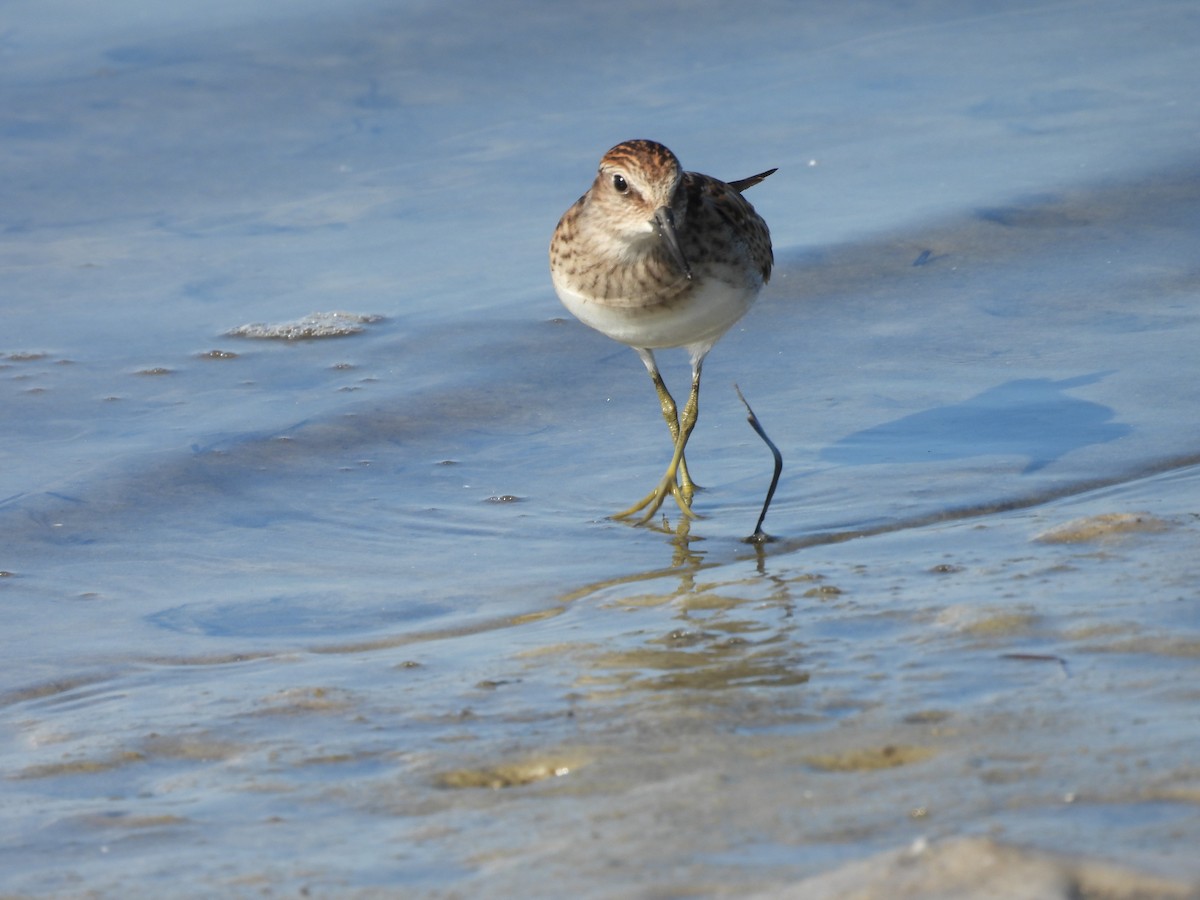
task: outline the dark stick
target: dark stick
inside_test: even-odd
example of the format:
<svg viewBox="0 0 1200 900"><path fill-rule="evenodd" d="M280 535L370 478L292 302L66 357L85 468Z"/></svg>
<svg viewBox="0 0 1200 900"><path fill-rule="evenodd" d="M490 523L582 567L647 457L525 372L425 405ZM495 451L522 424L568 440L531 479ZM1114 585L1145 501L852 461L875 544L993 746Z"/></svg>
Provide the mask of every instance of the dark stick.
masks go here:
<svg viewBox="0 0 1200 900"><path fill-rule="evenodd" d="M758 435L766 444L772 452L774 459L774 473L759 517L753 534L744 540L749 543L761 544L773 540L771 536L766 534L762 528L768 509L773 497L782 472L783 460L780 451L767 435L746 399L736 384L734 386L738 396L748 411L748 422Z"/></svg>

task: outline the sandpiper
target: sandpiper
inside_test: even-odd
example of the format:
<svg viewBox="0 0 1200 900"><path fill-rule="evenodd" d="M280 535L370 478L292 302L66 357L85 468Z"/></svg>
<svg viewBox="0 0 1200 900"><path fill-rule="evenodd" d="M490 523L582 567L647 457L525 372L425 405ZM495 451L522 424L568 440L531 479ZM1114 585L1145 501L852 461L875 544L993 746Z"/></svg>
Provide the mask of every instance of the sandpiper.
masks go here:
<svg viewBox="0 0 1200 900"><path fill-rule="evenodd" d="M676 156L664 145L644 139L620 143L603 155L593 186L561 217L550 245L550 268L556 292L569 311L587 325L637 351L652 379L675 446L669 466L659 484L639 502L613 517L626 518L640 514L639 525L654 516L668 495L674 497L684 517L695 518L690 506L695 488L683 454L698 415L698 395L703 360L719 338L746 313L770 275L774 259L767 225L741 194L773 173L775 169L729 183L701 174L683 171ZM690 355L692 374L691 391L681 417L657 367L653 350L683 346Z"/></svg>

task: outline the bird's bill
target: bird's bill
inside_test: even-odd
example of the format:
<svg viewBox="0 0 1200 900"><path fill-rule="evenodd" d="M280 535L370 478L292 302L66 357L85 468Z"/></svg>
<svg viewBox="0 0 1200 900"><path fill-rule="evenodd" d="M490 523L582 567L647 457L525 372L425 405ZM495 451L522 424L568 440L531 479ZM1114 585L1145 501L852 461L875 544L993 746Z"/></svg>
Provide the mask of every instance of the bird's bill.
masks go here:
<svg viewBox="0 0 1200 900"><path fill-rule="evenodd" d="M670 207L664 206L655 211L654 221L659 235L669 252L689 280L692 276L689 264L681 249L676 231L674 213Z"/></svg>

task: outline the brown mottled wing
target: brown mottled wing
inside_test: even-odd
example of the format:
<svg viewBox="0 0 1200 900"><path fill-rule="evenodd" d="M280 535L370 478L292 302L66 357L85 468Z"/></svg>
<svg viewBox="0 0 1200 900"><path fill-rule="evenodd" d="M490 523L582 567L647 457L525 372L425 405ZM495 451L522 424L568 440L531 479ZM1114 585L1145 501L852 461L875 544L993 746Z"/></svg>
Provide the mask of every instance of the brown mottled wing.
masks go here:
<svg viewBox="0 0 1200 900"><path fill-rule="evenodd" d="M729 182L729 186L733 188L740 193L758 184L777 171L777 168L773 168L764 172L735 181Z"/></svg>
<svg viewBox="0 0 1200 900"><path fill-rule="evenodd" d="M683 184L689 199L687 218L694 223L698 217L716 216L723 220L738 242L744 245L752 263L762 275L764 283L769 280L773 264L773 254L768 227L749 202L741 195L739 186L747 187L764 179L774 170L729 185L713 177L691 172L684 173Z"/></svg>

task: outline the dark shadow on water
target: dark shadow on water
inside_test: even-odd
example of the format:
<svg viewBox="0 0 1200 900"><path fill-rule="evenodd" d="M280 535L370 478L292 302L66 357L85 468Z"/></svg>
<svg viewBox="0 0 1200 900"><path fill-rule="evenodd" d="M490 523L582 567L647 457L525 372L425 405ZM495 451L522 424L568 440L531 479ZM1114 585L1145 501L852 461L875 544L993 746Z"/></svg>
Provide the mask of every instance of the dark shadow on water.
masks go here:
<svg viewBox="0 0 1200 900"><path fill-rule="evenodd" d="M1043 378L1013 380L987 390L960 403L920 412L849 435L822 450L820 456L826 462L851 466L948 460L982 456L1023 456L1029 458L1023 474L1034 473L1070 452L1089 446L1113 441L1132 433L1132 426L1111 421L1116 413L1111 407L1069 396L1066 390L1095 383L1112 373L1103 372L1057 381Z"/></svg>

